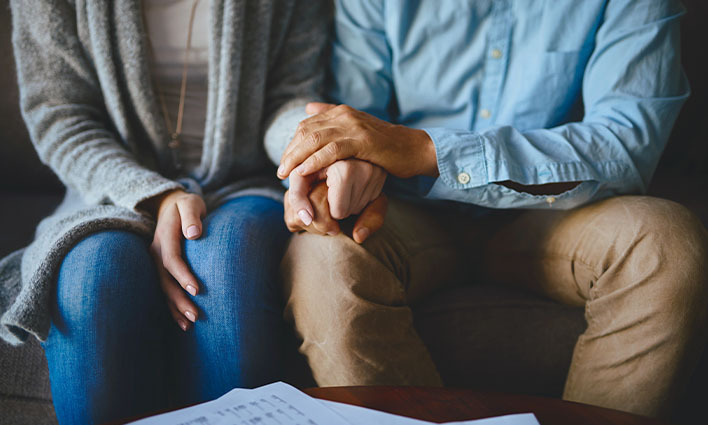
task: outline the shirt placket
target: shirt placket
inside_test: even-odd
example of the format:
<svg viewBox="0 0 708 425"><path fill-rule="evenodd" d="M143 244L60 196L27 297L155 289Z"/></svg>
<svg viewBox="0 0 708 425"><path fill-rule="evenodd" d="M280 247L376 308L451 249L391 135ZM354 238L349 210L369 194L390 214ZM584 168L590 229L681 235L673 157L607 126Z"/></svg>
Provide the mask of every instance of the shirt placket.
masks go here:
<svg viewBox="0 0 708 425"><path fill-rule="evenodd" d="M478 105L474 119L475 122L473 128L478 131L493 126L498 109L502 86L506 73L511 41L511 32L512 16L510 0L493 0L492 5L492 12L490 29L487 34L483 76Z"/></svg>

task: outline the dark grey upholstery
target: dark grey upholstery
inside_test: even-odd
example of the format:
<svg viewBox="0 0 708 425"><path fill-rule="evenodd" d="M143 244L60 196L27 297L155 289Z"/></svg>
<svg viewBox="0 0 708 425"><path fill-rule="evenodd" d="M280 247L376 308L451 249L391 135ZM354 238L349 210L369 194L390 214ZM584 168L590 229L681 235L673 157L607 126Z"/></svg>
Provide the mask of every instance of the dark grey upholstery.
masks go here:
<svg viewBox="0 0 708 425"><path fill-rule="evenodd" d="M416 325L439 367L447 385L559 397L561 393L575 340L585 327L582 310L566 307L516 289L486 285L464 286L460 285L441 292L416 309ZM17 106L17 92L10 43L10 26L7 0L0 0L0 220L3 228L0 232L0 257L25 245L31 240L36 223L57 205L62 195L61 186L51 172L39 162L29 142ZM656 194L682 202L698 213L708 224L708 122L705 115L708 108L706 81L708 70L702 53L706 44L706 31L700 17L708 15L708 6L701 0L685 1L690 11L685 28L690 34L684 37L684 50L696 55L684 55L688 74L693 84L693 97L683 112L652 191ZM0 341L0 424L39 424L55 422L45 360L40 346L35 340L20 347L12 347ZM700 399L708 374L708 362L704 359L678 411L677 421L687 423L705 401ZM314 386L307 364L295 351L294 337L287 354L287 380L299 386Z"/></svg>

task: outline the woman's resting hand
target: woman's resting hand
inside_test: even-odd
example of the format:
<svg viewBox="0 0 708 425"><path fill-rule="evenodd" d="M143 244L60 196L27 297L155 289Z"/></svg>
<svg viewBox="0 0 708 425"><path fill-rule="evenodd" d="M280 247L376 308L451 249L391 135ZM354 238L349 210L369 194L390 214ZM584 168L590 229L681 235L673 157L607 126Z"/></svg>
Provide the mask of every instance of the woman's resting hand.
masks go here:
<svg viewBox="0 0 708 425"><path fill-rule="evenodd" d="M166 295L169 309L174 319L181 328L186 331L192 322L196 322L198 312L196 307L186 294L194 296L199 292L199 285L197 280L185 262L182 255L182 239L198 239L202 233L202 221L206 213L206 207L202 198L197 195L187 193L181 190L175 190L163 195L154 201L157 208L157 223L150 251L156 263L162 289Z"/></svg>

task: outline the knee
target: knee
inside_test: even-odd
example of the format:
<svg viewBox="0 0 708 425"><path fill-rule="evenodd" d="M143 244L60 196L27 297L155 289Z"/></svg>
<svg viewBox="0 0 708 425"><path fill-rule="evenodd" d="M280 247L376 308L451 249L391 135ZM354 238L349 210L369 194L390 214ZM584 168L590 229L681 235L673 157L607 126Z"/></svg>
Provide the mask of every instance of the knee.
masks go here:
<svg viewBox="0 0 708 425"><path fill-rule="evenodd" d="M56 294L59 311L63 321L79 322L95 319L96 314L104 315L114 313L123 315L130 314L130 308L144 300L149 299L158 292L154 267L148 251L148 242L138 235L124 231L102 231L88 236L75 245L65 257L59 269Z"/></svg>
<svg viewBox="0 0 708 425"><path fill-rule="evenodd" d="M650 275L660 273L661 278L653 279L660 286L656 288L657 295L667 300L680 301L674 304L685 313L685 307L693 304L698 305L695 301L700 300L699 304L703 307L708 299L708 271L705 264L708 259L708 232L699 219L687 208L672 201L649 197L627 197L616 199L614 207L615 213L624 218L618 221L618 230L617 239L624 242L615 249L619 261L625 261L638 272Z"/></svg>
<svg viewBox="0 0 708 425"><path fill-rule="evenodd" d="M405 294L403 286L398 276L365 247L356 243L349 237L342 234L335 236L323 236L306 233L293 235L287 247L280 268L288 309L298 305L308 305L319 308L327 306L335 306L339 309L351 308L352 304L367 303L374 305L399 306L405 304Z"/></svg>
<svg viewBox="0 0 708 425"><path fill-rule="evenodd" d="M202 238L185 241L184 256L200 284L200 294L195 300L203 309L225 311L242 316L253 309L263 305L271 305L275 300L280 301L280 295L277 285L277 269L288 234L282 220L282 206L273 200L259 197L248 197L234 200L219 208L204 220L204 232Z"/></svg>

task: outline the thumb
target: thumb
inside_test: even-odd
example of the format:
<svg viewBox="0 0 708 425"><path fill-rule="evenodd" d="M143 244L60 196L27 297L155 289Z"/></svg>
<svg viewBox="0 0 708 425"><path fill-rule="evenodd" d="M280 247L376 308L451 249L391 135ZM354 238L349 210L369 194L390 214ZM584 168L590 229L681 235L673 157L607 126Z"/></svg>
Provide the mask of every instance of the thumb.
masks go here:
<svg viewBox="0 0 708 425"><path fill-rule="evenodd" d="M386 195L382 193L368 205L364 209L359 216L354 225L353 232L353 238L357 243L361 244L369 237L383 226L387 210L388 203Z"/></svg>
<svg viewBox="0 0 708 425"><path fill-rule="evenodd" d="M196 239L200 237L202 233L202 217L204 217L206 212L206 208L202 199L197 196L191 196L177 202L177 207L181 221L182 233L186 239Z"/></svg>
<svg viewBox="0 0 708 425"><path fill-rule="evenodd" d="M309 115L316 115L330 110L336 107L338 105L320 102L311 102L306 105L306 113Z"/></svg>
<svg viewBox="0 0 708 425"><path fill-rule="evenodd" d="M297 173L291 173L289 179L289 189L287 194L289 203L291 208L298 216L305 226L309 226L312 222L314 217L314 210L309 200L309 195L315 181L317 181L322 173L316 173L306 176L302 176Z"/></svg>

